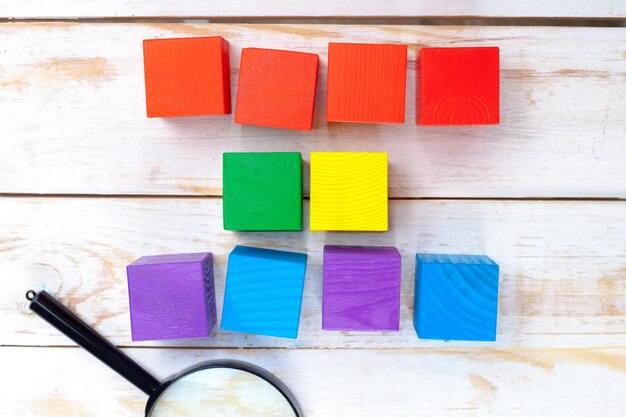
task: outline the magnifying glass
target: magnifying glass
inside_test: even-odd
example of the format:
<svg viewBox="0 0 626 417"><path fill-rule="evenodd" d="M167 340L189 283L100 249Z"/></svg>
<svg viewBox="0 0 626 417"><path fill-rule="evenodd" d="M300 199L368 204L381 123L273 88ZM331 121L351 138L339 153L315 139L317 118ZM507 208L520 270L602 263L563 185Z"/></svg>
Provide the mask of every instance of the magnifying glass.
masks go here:
<svg viewBox="0 0 626 417"><path fill-rule="evenodd" d="M214 360L200 363L160 382L115 346L106 340L87 324L45 291L37 292L30 290L25 294L31 310L129 381L149 396L145 411L145 417L269 417L302 417L302 413L293 395L284 384L266 370L245 362L230 360Z"/></svg>

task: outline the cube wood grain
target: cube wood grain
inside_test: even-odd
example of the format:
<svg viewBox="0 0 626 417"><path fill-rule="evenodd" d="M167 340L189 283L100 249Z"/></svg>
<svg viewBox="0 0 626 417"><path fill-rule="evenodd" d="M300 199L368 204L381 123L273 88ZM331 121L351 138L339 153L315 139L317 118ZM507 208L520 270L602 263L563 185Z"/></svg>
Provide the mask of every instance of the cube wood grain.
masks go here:
<svg viewBox="0 0 626 417"><path fill-rule="evenodd" d="M388 231L388 161L387 153L381 152L312 152L310 160L310 181L311 185L310 206L310 230L315 231Z"/></svg>
<svg viewBox="0 0 626 417"><path fill-rule="evenodd" d="M307 258L306 254L242 246L236 246L229 256L221 328L230 331L296 339L298 332Z"/></svg>
<svg viewBox="0 0 626 417"><path fill-rule="evenodd" d="M258 48L245 48L242 50L235 116L235 123L298 130L311 130L312 128L318 68L318 54Z"/></svg>
<svg viewBox="0 0 626 417"><path fill-rule="evenodd" d="M356 246L338 246L328 245L324 247L323 268L323 301L322 328L326 330L387 331L398 331L400 314L401 256L397 249L392 247Z"/></svg>
<svg viewBox="0 0 626 417"><path fill-rule="evenodd" d="M216 313L212 253L189 253L185 254L143 256L127 266L127 273L132 337L132 341L192 338L208 337L216 323Z"/></svg>
<svg viewBox="0 0 626 417"><path fill-rule="evenodd" d="M483 341L496 341L496 333L499 277L499 267L490 257L477 255L416 254L416 277L414 307L414 325L419 338L425 339Z"/></svg>
<svg viewBox="0 0 626 417"><path fill-rule="evenodd" d="M299 152L261 152L257 153L223 153L223 213L224 229L243 231L292 231L302 230L302 158Z"/></svg>
<svg viewBox="0 0 626 417"><path fill-rule="evenodd" d="M419 52L417 68L417 123L424 125L457 125L500 124L499 47L456 47L452 48L422 48Z"/></svg>
<svg viewBox="0 0 626 417"><path fill-rule="evenodd" d="M143 40L147 117L169 117L231 114L229 50L228 42L220 36L208 37L158 39Z"/></svg>
<svg viewBox="0 0 626 417"><path fill-rule="evenodd" d="M404 123L405 109L407 54L407 45L395 44L376 44L330 43L328 50L327 111L327 122Z"/></svg>

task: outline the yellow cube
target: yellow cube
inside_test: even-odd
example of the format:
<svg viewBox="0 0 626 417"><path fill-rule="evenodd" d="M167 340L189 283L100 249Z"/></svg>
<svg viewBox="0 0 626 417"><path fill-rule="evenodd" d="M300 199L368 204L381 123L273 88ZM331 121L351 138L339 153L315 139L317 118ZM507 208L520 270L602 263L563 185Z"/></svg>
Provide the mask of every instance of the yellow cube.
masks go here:
<svg viewBox="0 0 626 417"><path fill-rule="evenodd" d="M312 152L310 160L311 179L310 214L310 230L315 231L388 231L388 154L383 152Z"/></svg>

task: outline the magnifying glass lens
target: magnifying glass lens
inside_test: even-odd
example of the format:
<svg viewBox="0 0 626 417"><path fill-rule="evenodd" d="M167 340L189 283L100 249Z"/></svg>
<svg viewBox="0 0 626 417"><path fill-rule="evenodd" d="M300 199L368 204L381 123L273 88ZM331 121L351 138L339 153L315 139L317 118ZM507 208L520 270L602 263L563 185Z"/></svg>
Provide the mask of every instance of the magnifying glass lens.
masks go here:
<svg viewBox="0 0 626 417"><path fill-rule="evenodd" d="M198 370L183 377L175 382L166 389L157 400L152 410L151 417L266 417L294 417L295 413L288 401L278 389L262 378L249 372L237 369L227 368L209 368Z"/></svg>

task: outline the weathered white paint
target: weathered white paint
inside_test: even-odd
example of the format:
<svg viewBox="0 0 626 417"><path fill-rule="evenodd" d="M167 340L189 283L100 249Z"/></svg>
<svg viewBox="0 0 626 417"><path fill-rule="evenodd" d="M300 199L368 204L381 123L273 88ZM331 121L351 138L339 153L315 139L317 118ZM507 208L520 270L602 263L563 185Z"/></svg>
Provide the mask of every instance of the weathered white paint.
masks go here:
<svg viewBox="0 0 626 417"><path fill-rule="evenodd" d="M301 151L306 162L311 151L352 150L389 151L391 197L626 197L626 142L623 138L626 131L626 28L565 28L285 25L85 24L1 24L0 75L0 124L3 128L0 155L7 155L0 165L0 193L28 193L221 195L221 153L227 151ZM169 119L149 119L145 117L142 38L223 35L231 44L232 84L235 93L241 48L253 46L316 52L321 58L316 115L313 132L298 132L233 124L233 116ZM419 127L415 125L415 55L420 46L498 45L501 49L502 124L498 126ZM405 42L410 44L406 125L378 125L325 122L326 49L329 41L376 42ZM308 172L305 172L305 189L308 193Z"/></svg>
<svg viewBox="0 0 626 417"><path fill-rule="evenodd" d="M9 23L0 25L0 193L171 194L182 198L0 198L0 366L3 370L0 415L23 417L142 416L144 395L66 340L25 308L24 290L44 285L115 343L136 346L130 342L124 267L138 255L210 249L216 254L217 294L221 304L227 255L235 243L307 251L309 259L300 336L296 341L221 332L206 340L145 343L125 351L162 377L202 360L220 357L244 359L266 367L285 381L299 399L307 416L586 416L621 417L626 414L626 207L624 202L526 201L391 201L391 232L381 234L311 233L232 233L221 230L221 199L190 199L188 195L221 195L221 153L225 151L300 150L307 161L311 150L387 150L390 154L390 194L394 197L626 197L625 130L626 29L291 25L240 25ZM148 37L224 35L231 43L234 92L241 47L256 46L319 52L322 61L314 132L307 134L234 125L231 117L148 121L144 116L141 40ZM533 0L516 4L489 0L423 2L314 2L305 7L296 2L164 2L18 1L0 0L0 15L10 17L250 16L289 15L433 16L437 15L618 17L626 15L626 3L616 0L552 2ZM418 341L411 327L414 253L420 251L490 254L502 266L499 335L495 344ZM321 332L321 253L324 243L397 245L403 256L402 331L397 334ZM415 51L422 45L499 45L502 53L502 126L422 129L414 125ZM336 41L405 42L410 45L406 126L324 124L326 43Z"/></svg>
<svg viewBox="0 0 626 417"><path fill-rule="evenodd" d="M294 393L307 417L370 416L374 417L487 416L526 417L530 415L576 417L623 417L626 406L626 349L537 349L498 350L490 349L444 350L431 349L411 350L372 349L366 350L339 349L227 350L180 350L128 349L124 350L162 378L200 361L217 358L234 358L255 363L269 370L283 380ZM20 417L142 417L146 396L82 350L67 348L0 348L0 360L4 381L0 406L0 415Z"/></svg>
<svg viewBox="0 0 626 417"><path fill-rule="evenodd" d="M195 18L202 17L312 17L316 16L339 17L365 16L372 17L448 16L485 17L559 17L616 18L626 16L626 5L621 0L554 0L550 1L534 0L527 0L523 2L504 2L497 0L466 0L462 1L448 0L429 1L425 0L395 0L385 1L371 0L349 1L317 0L313 2L281 0L260 2L253 0L242 0L227 2L188 0L177 3L165 0L120 0L116 1L76 0L57 0L53 2L44 0L0 0L0 13L1 17L24 18L92 18L183 17Z"/></svg>
<svg viewBox="0 0 626 417"><path fill-rule="evenodd" d="M515 346L538 347L623 347L626 343L626 202L578 202L394 201L390 203L390 231L386 233L313 233L308 231L283 233L234 233L223 230L220 199L123 199L12 198L0 200L0 271L4 284L0 296L0 344L46 345L67 344L67 339L26 310L24 294L27 289L44 287L60 297L96 328L116 343L130 345L130 336L125 266L141 255L209 251L215 254L216 296L220 316L228 254L237 243L309 253L299 337L295 340L222 332L211 338L168 342L147 342L143 345L160 346L369 348L476 347L510 348ZM489 254L501 267L500 309L497 343L440 342L417 340L412 324L415 252ZM403 256L401 333L336 332L321 330L321 265L323 244L396 245ZM308 224L308 207L306 203L304 218Z"/></svg>

